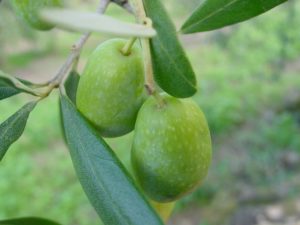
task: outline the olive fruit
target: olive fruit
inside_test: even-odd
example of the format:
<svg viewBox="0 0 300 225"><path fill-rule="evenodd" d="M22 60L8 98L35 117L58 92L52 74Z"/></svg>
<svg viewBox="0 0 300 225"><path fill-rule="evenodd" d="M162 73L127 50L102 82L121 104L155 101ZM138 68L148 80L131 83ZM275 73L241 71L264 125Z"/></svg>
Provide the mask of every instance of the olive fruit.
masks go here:
<svg viewBox="0 0 300 225"><path fill-rule="evenodd" d="M11 3L16 14L25 22L32 27L39 30L49 30L53 28L54 26L50 24L46 23L39 18L38 13L42 8L47 7L57 7L62 6L62 0L11 0Z"/></svg>
<svg viewBox="0 0 300 225"><path fill-rule="evenodd" d="M156 202L149 199L148 200L149 202L155 210L159 215L163 221L167 222L174 208L175 204L175 202L163 203ZM130 148L121 148L123 149L119 149L116 151L115 152L117 156L130 174L135 179L132 167L130 156ZM124 139L120 140L120 142L124 144L125 141L125 143L130 140L131 140L132 136L128 137L129 136L124 136ZM138 185L138 184L136 181L135 183ZM139 187L142 192L143 192L140 187Z"/></svg>
<svg viewBox="0 0 300 225"><path fill-rule="evenodd" d="M99 131L102 136L109 137L115 137L123 135L133 130L138 111L145 99L144 88L144 76L142 56L140 48L137 43L131 48L130 54L124 55L121 51L127 41L122 39L111 39L98 46L90 56L80 79L77 91L76 103L79 110Z"/></svg>
<svg viewBox="0 0 300 225"><path fill-rule="evenodd" d="M132 165L138 181L145 193L152 199L159 202L166 202L173 201L183 196L191 191L199 185L206 175L211 161L211 139L209 129L204 115L199 107L191 99L179 99L166 95L159 95L160 101L154 97L150 97L141 108L138 114L136 124L131 156L132 161Z"/></svg>

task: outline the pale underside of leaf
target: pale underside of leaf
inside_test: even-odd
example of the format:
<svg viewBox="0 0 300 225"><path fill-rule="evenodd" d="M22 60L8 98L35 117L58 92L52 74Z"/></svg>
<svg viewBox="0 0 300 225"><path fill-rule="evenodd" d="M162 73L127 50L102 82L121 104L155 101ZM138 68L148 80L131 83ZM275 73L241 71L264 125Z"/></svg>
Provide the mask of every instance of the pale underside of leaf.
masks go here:
<svg viewBox="0 0 300 225"><path fill-rule="evenodd" d="M156 31L152 28L137 24L124 22L108 16L95 13L77 11L73 10L61 9L44 9L40 14L41 18L47 22L55 25L59 27L64 29L82 32L96 32L108 34L112 35L116 35L119 37L141 37L148 38L156 36Z"/></svg>

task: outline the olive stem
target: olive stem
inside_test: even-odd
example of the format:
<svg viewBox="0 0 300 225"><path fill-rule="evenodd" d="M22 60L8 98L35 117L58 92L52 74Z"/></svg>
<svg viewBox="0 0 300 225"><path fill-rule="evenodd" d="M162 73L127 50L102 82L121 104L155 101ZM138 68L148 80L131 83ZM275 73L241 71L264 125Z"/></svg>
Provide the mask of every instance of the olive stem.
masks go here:
<svg viewBox="0 0 300 225"><path fill-rule="evenodd" d="M121 51L123 55L127 56L131 54L131 51L132 47L134 44L137 38L135 37L134 37L129 40L128 41L122 49Z"/></svg>
<svg viewBox="0 0 300 225"><path fill-rule="evenodd" d="M155 91L152 95L156 100L158 105L158 108L162 109L166 104L166 102L159 93Z"/></svg>
<svg viewBox="0 0 300 225"><path fill-rule="evenodd" d="M150 40L146 38L142 38L141 41L143 52L144 61L145 77L145 87L149 95L153 95L155 92L155 84L153 76L153 72L151 55L150 48ZM135 15L137 19L138 22L145 25L146 26L152 26L152 22L150 18L147 17L145 11L144 6L142 0L133 0L133 4L135 11Z"/></svg>

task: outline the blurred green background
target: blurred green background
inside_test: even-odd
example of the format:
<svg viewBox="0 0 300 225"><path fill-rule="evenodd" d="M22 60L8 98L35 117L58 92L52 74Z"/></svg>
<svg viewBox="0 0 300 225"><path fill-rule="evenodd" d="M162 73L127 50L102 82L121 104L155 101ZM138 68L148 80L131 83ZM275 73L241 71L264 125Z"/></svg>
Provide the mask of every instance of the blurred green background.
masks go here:
<svg viewBox="0 0 300 225"><path fill-rule="evenodd" d="M237 225L268 224L297 225L300 220L300 74L300 1L291 1L261 16L246 22L216 31L180 37L198 77L200 91L194 98L205 112L211 129L214 153L213 162L208 177L198 190L178 202L169 224L180 225ZM0 219L33 215L54 219L66 225L82 225L101 224L97 216L84 194L76 178L68 152L61 136L57 92L39 104L31 115L24 134L20 140L12 146L0 166ZM16 19L9 6L8 1L4 0L0 5L0 70L34 81L45 81L54 75L69 53L70 47L80 35L55 29L49 32L39 32L32 30ZM163 1L175 22L179 26L200 1L197 0L183 1L177 0ZM20 95L0 102L0 121L3 121L32 97ZM119 155L127 154L130 147L132 134L120 138L107 140ZM93 35L84 49L79 68L83 68L87 57L98 44L111 36ZM67 7L95 10L97 4L95 0L67 1ZM124 20L134 21L133 17L114 5L109 7L108 14Z"/></svg>

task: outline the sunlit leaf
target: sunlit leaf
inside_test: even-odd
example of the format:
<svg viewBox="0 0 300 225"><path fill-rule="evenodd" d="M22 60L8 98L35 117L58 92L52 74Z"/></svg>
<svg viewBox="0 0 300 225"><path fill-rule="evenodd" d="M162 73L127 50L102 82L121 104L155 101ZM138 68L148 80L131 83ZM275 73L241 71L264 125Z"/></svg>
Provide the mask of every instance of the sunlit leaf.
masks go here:
<svg viewBox="0 0 300 225"><path fill-rule="evenodd" d="M176 29L163 6L159 0L143 0L147 15L152 19L153 25L157 32L157 36L151 39L150 43L151 45L151 52L155 79L159 86L165 91L171 95L183 98L192 96L196 91L196 78L193 69L177 37Z"/></svg>
<svg viewBox="0 0 300 225"><path fill-rule="evenodd" d="M288 0L204 0L196 10L192 14L183 25L181 29L182 33L192 33L217 29L222 27L244 21L261 14L287 1Z"/></svg>
<svg viewBox="0 0 300 225"><path fill-rule="evenodd" d="M118 20L113 18L109 16L101 15L96 13L82 12L73 10L61 9L49 9L41 11L41 18L47 22L54 24L59 27L64 29L82 32L90 31L91 32L97 32L109 34L126 37L153 37L156 33L154 29L152 28L137 24L129 23Z"/></svg>
<svg viewBox="0 0 300 225"><path fill-rule="evenodd" d="M23 132L25 128L27 121L31 111L33 110L36 104L36 102L30 102L25 105L19 110L0 125L0 161L1 161L9 148L11 144L12 144L19 139Z"/></svg>
<svg viewBox="0 0 300 225"><path fill-rule="evenodd" d="M99 135L95 129L87 122L77 110L73 104L66 96L61 96L61 102L62 110L65 134L74 166L78 177L85 192L93 206L103 221L107 225L139 225L143 224L152 225L162 225L161 220L143 196L137 189L132 179L112 150Z"/></svg>

